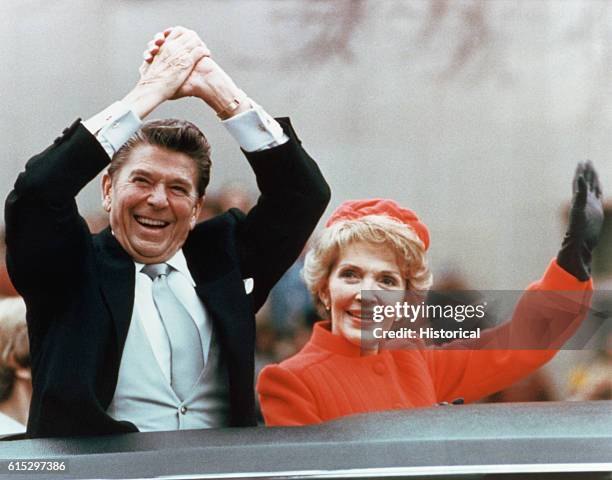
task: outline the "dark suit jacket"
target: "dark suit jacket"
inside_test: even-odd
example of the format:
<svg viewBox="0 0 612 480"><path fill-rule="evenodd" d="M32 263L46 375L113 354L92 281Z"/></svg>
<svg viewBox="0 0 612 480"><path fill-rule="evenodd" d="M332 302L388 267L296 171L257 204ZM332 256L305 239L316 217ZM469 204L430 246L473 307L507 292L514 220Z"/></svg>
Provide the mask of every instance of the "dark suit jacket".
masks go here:
<svg viewBox="0 0 612 480"><path fill-rule="evenodd" d="M33 437L103 434L136 431L134 424L112 420L105 412L114 394L121 357L132 315L135 279L133 262L108 229L93 236L78 212L75 197L108 163L108 157L98 142L78 121L46 150L29 160L6 201L5 215L8 269L15 286L26 302L32 360L33 394L27 433ZM303 149L288 120L280 119L290 141L284 145L246 155L255 173L261 194L256 206L246 215L235 208L195 227L183 247L188 266L196 284L196 292L209 311L228 365L232 427L255 425L253 377L255 328L254 315L264 302L270 289L297 257L329 201L329 189L317 166ZM246 295L243 279L254 278L254 291Z"/></svg>

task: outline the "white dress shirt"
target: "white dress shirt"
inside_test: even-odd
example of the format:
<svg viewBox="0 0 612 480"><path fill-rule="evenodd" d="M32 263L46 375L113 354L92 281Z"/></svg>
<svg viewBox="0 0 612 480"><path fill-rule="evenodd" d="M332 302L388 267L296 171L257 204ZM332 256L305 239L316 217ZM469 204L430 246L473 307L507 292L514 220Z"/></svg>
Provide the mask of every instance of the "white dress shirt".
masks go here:
<svg viewBox="0 0 612 480"><path fill-rule="evenodd" d="M0 437L11 434L25 433L27 427L18 422L11 417L1 412L0 413Z"/></svg>

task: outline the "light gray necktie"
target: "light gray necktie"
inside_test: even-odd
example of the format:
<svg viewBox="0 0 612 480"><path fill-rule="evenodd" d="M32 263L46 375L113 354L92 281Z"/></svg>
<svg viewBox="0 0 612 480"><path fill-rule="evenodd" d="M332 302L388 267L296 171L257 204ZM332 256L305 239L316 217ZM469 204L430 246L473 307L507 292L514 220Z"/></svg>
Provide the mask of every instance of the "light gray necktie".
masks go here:
<svg viewBox="0 0 612 480"><path fill-rule="evenodd" d="M167 263L146 265L140 270L153 280L152 289L153 299L169 339L171 354L171 386L181 400L185 399L200 375L204 367L202 345L200 333L192 317L173 292L168 283L168 278L171 268Z"/></svg>

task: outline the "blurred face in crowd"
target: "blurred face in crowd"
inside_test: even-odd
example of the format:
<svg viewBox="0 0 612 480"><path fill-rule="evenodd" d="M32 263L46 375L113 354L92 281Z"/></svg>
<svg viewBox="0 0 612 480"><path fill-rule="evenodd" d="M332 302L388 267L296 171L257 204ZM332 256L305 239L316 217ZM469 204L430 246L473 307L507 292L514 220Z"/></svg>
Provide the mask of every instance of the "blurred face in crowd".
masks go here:
<svg viewBox="0 0 612 480"><path fill-rule="evenodd" d="M110 223L114 236L135 261L146 264L166 262L183 246L190 230L194 228L203 202L203 197L199 197L197 191L197 169L194 160L186 154L147 144L143 144L134 148L125 164L111 178L108 174L103 177L103 206L110 214Z"/></svg>
<svg viewBox="0 0 612 480"><path fill-rule="evenodd" d="M372 338L372 329L380 327L387 330L392 322L393 318L380 322L373 322L372 317L373 302L362 299L362 290L378 290L391 292L396 291L398 295L392 295L393 303L403 298L406 283L400 271L395 254L390 248L383 245L364 242L354 242L343 248L329 275L327 286L320 293L320 299L330 311L333 334L342 336L352 343L370 352L377 352L379 340ZM389 296L385 294L385 299L388 304Z"/></svg>

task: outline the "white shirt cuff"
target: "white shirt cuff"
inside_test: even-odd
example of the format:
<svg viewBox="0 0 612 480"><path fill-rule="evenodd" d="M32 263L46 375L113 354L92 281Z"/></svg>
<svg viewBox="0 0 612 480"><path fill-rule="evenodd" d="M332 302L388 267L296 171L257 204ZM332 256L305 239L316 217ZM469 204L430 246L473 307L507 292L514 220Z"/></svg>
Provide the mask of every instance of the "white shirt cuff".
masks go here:
<svg viewBox="0 0 612 480"><path fill-rule="evenodd" d="M267 113L261 106L250 100L253 108L221 122L225 127L243 149L248 152L258 151L270 148L286 143L289 139L278 122Z"/></svg>
<svg viewBox="0 0 612 480"><path fill-rule="evenodd" d="M117 101L96 115L82 123L95 136L111 159L118 149L141 127L142 122L138 116L127 106L122 101Z"/></svg>

